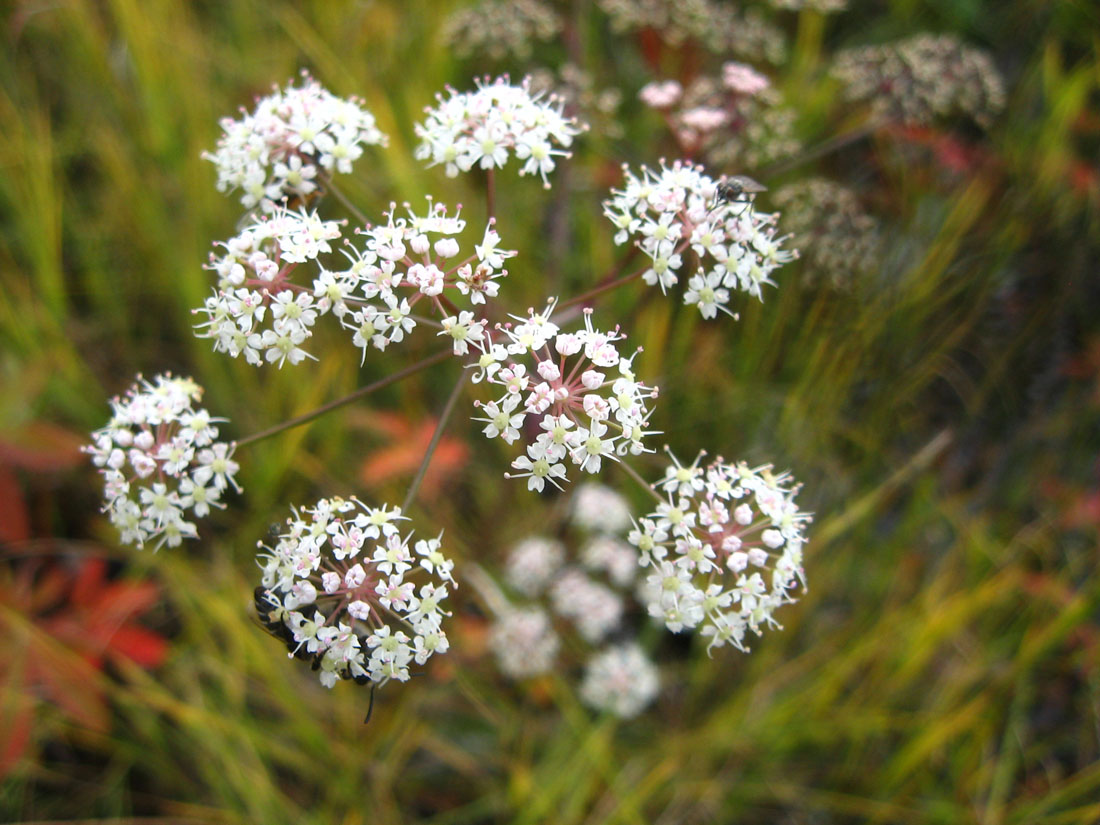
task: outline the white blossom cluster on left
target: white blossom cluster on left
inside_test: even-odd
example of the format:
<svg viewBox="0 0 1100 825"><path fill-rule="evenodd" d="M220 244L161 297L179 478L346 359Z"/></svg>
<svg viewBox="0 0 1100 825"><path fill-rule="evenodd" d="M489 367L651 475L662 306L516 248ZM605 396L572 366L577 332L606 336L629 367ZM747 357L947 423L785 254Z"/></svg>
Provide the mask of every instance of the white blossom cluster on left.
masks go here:
<svg viewBox="0 0 1100 825"><path fill-rule="evenodd" d="M104 477L105 503L103 509L118 529L122 543L144 547L147 542L156 541L155 548L179 546L184 538L197 538L196 523L187 519L187 511L199 518L206 516L211 507L224 508L219 499L229 485L240 491L234 477L240 466L232 459L234 444L219 441L216 423L225 421L196 406L204 390L192 380L163 374L148 382L140 377L124 396L112 399L113 415L108 425L92 434L93 444L84 447Z"/></svg>
<svg viewBox="0 0 1100 825"><path fill-rule="evenodd" d="M207 319L196 326L196 336L213 339L215 351L224 352L233 357L243 356L248 363L259 366L262 362L299 364L306 357L317 359L299 346L309 337L318 317L333 308L333 302L327 299L331 277L322 273L309 286L294 281L299 265L318 260L318 256L332 251L331 242L340 237L340 222L321 220L317 213L277 208L272 215L255 218L241 233L220 245L225 251L220 255L212 254L206 267L218 275L217 291L195 313L207 315ZM270 325L264 329L265 318Z"/></svg>
<svg viewBox="0 0 1100 825"><path fill-rule="evenodd" d="M452 575L453 563L443 555L439 538L415 541L400 532L399 522L405 520L400 508L371 507L356 499L328 498L293 512L273 548L259 543L258 563L262 570L262 585L255 590L256 609L265 625L285 642L291 655L311 661L323 685L331 688L339 679L381 685L391 680L408 681L412 664L423 665L433 654L446 652L450 644L441 624L449 613L440 606L449 595L447 584L456 586ZM412 577L422 573L431 579L417 586Z"/></svg>

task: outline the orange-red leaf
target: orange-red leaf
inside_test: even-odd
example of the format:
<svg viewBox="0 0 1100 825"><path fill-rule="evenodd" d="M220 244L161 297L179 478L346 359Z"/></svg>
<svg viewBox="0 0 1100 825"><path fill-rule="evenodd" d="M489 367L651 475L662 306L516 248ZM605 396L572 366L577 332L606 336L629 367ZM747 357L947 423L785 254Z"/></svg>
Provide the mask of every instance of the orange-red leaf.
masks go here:
<svg viewBox="0 0 1100 825"><path fill-rule="evenodd" d="M0 704L0 780L7 775L25 752L29 743L33 716L33 704L25 694L17 694L13 692L8 693L4 702Z"/></svg>
<svg viewBox="0 0 1100 825"><path fill-rule="evenodd" d="M86 437L45 421L32 421L14 431L0 433L0 463L35 472L47 472L68 469L82 463L83 458L80 452L81 445L87 441Z"/></svg>
<svg viewBox="0 0 1100 825"><path fill-rule="evenodd" d="M22 489L15 474L7 467L0 465L0 542L15 542L30 539L30 519Z"/></svg>

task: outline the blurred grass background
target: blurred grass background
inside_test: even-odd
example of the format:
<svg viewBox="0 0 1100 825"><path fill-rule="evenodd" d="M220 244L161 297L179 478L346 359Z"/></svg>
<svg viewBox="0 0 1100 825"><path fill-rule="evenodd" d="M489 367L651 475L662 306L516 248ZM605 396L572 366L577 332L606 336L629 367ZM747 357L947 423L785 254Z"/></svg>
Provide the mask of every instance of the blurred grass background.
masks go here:
<svg viewBox="0 0 1100 825"><path fill-rule="evenodd" d="M837 18L805 12L780 17L796 48L777 80L799 98L807 144L836 134L835 90L819 69L834 48L941 30L990 49L1009 81L1009 106L981 143L984 160L957 175L882 138L784 174L791 181L815 169L871 184L889 236L882 269L842 293L785 267L764 304L745 307L740 323L711 323L641 287L608 297L598 309L646 347L639 370L663 388L655 422L682 456L699 448L791 468L807 485L799 501L818 513L806 559L811 591L748 656L707 656L682 644L661 644L665 686L659 704L631 723L596 717L577 703L572 672L518 687L501 681L485 658L481 619L463 611L452 650L425 678L381 690L371 723L363 727L367 695L346 685L327 692L250 618L254 544L291 503L347 492L399 501L416 463L379 475L377 453L424 429L449 393L455 365L441 365L334 416L249 448L240 474L246 493L202 527L203 541L152 556L122 551L98 513L99 478L71 449L108 417L107 398L126 389L137 371L190 373L206 387L205 406L233 422L222 431L238 438L336 397L407 364L409 350L367 359L321 334L312 351L332 354L302 369L258 370L216 355L189 328L211 280L201 268L212 241L231 235L239 205L215 191L213 167L199 157L219 136L218 120L308 67L335 94L360 94L391 138L389 150L368 152L343 188L373 216L392 200L462 202L475 220L485 208L474 179L449 180L412 160L412 124L446 82L465 89L473 75L508 67L453 59L437 33L453 2L66 0L6 5L0 73L0 450L7 595L27 558L108 558L116 581L157 583L159 599L142 622L171 643L162 665L146 669L121 656L88 670L12 600L0 602L0 744L10 759L0 789L3 820L385 823L1092 823L1100 821L1099 527L1100 523L1097 151L1100 146L1100 14L1090 2L907 0L857 3ZM630 97L647 79L627 48L606 48L606 30L593 21L582 44L590 69L626 92L623 138L592 137L555 191L502 174L500 233L518 256L505 289L513 308L586 288L617 256L598 204L621 161L653 163L668 147ZM504 457L458 415L450 471L414 508L418 530L445 529L447 544L459 559L493 560L510 542L541 525L553 505L499 479ZM32 653L70 675L47 686L26 677ZM59 696L84 691L99 698L81 712Z"/></svg>

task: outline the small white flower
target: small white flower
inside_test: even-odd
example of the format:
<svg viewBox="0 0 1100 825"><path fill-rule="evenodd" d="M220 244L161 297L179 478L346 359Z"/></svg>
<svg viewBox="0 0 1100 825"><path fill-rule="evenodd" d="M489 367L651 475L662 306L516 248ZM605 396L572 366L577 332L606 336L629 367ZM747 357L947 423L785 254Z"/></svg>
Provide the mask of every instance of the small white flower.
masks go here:
<svg viewBox="0 0 1100 825"><path fill-rule="evenodd" d="M532 597L540 594L562 565L565 557L565 548L559 541L538 536L532 536L521 541L512 548L508 555L506 563L506 576L510 585L525 596Z"/></svg>
<svg viewBox="0 0 1100 825"><path fill-rule="evenodd" d="M490 630L489 644L502 671L511 678L522 679L546 673L551 669L560 644L558 636L554 633L547 614L539 608L509 609L497 618Z"/></svg>

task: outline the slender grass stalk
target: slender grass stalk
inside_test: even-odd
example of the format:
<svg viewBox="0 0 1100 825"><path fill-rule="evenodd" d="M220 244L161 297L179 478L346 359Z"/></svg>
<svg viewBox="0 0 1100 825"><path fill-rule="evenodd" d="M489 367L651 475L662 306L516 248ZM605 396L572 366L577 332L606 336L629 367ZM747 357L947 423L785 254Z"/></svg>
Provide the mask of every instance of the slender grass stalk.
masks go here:
<svg viewBox="0 0 1100 825"><path fill-rule="evenodd" d="M491 168L487 170L486 181L487 220L492 221L495 217L495 213L496 191L494 170Z"/></svg>

